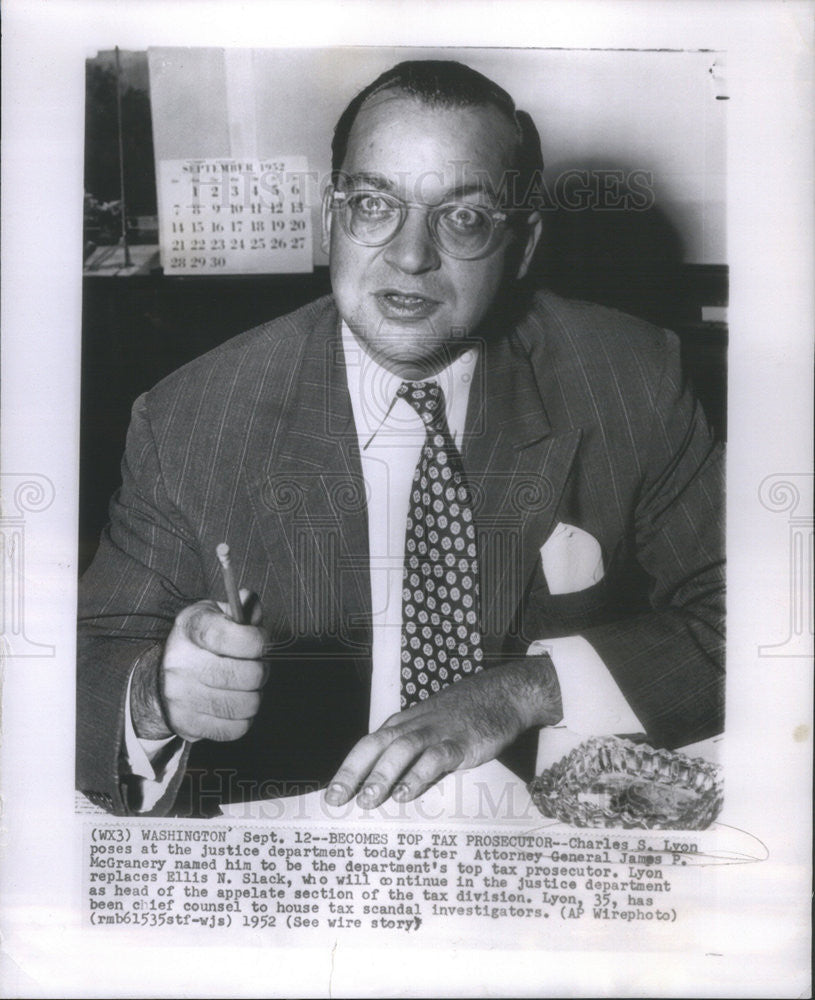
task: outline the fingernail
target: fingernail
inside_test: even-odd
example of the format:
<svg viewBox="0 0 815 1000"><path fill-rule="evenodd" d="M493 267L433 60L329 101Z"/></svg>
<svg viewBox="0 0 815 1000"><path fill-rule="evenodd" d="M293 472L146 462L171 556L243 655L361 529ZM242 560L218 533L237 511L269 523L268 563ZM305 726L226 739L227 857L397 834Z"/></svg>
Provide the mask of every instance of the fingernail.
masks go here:
<svg viewBox="0 0 815 1000"><path fill-rule="evenodd" d="M347 795L347 790L344 785L337 783L333 783L326 789L326 798L332 800L339 799Z"/></svg>
<svg viewBox="0 0 815 1000"><path fill-rule="evenodd" d="M359 798L367 800L371 800L377 796L379 789L377 785L367 785L362 788Z"/></svg>
<svg viewBox="0 0 815 1000"><path fill-rule="evenodd" d="M401 800L407 797L410 791L408 786L404 783L400 783L393 789L392 798L397 800Z"/></svg>

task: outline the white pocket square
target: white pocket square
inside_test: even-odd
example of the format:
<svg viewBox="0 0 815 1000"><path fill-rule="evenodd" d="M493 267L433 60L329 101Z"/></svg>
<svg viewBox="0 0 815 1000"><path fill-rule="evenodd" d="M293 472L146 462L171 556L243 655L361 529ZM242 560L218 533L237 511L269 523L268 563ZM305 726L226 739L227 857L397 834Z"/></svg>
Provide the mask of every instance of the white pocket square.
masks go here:
<svg viewBox="0 0 815 1000"><path fill-rule="evenodd" d="M559 523L540 550L542 569L551 595L569 594L583 590L600 581L604 575L604 571L601 548L596 538L581 528L569 524Z"/></svg>

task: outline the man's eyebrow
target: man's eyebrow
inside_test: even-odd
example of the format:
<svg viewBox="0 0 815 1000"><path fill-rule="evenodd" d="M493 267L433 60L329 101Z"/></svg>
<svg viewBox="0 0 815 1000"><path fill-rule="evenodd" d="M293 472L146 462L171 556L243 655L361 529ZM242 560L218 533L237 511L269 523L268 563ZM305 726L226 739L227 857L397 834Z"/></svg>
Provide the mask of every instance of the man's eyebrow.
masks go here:
<svg viewBox="0 0 815 1000"><path fill-rule="evenodd" d="M488 186L482 183L476 182L470 182L470 183L458 185L450 189L445 192L442 200L449 200L464 197L473 194L484 194L489 196L490 192Z"/></svg>
<svg viewBox="0 0 815 1000"><path fill-rule="evenodd" d="M381 175L361 172L347 176L347 180L355 187L369 187L376 190L397 194L397 187L393 181ZM475 194L484 194L490 196L490 186L474 181L469 183L457 185L444 191L438 203L442 203Z"/></svg>
<svg viewBox="0 0 815 1000"><path fill-rule="evenodd" d="M356 173L345 177L354 187L369 187L378 190L395 192L395 185L389 180L382 175L363 173Z"/></svg>

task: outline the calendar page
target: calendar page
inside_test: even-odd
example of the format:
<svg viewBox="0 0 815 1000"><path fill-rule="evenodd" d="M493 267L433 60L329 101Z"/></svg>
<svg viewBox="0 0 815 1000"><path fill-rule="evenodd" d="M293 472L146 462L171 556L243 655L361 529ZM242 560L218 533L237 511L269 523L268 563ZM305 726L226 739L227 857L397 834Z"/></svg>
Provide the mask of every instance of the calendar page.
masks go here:
<svg viewBox="0 0 815 1000"><path fill-rule="evenodd" d="M159 234L162 266L165 274L172 275L309 272L313 270L311 214L305 199L307 161L302 155L259 159L229 158L174 160L161 160L159 166Z"/></svg>

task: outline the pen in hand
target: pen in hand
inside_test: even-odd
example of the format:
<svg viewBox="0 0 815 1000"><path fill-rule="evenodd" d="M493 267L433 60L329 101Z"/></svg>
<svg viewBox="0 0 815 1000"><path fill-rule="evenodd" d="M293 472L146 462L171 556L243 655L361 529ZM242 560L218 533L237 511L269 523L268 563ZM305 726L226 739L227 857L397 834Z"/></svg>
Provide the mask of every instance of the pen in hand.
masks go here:
<svg viewBox="0 0 815 1000"><path fill-rule="evenodd" d="M229 606L230 616L237 624L245 624L243 610L231 563L229 546L225 543L219 543L216 548L216 554L221 565L224 585Z"/></svg>

